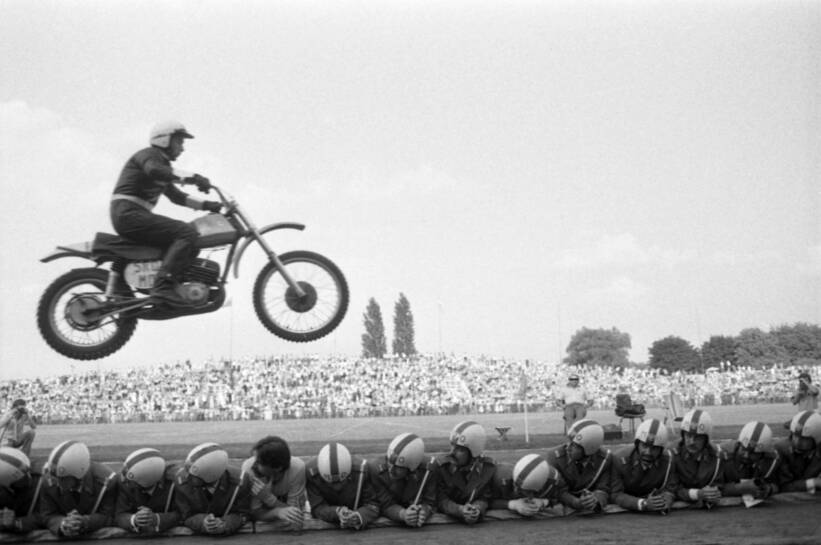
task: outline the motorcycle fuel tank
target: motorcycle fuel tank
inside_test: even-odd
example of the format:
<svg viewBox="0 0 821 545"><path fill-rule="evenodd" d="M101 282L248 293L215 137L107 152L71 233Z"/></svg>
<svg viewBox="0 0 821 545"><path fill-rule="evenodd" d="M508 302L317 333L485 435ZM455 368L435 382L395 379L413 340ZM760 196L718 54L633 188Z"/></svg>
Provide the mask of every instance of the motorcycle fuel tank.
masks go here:
<svg viewBox="0 0 821 545"><path fill-rule="evenodd" d="M219 214L212 213L198 218L191 222L199 233L199 237L196 242L196 247L203 248L226 245L234 242L240 237L239 233L229 221L223 216Z"/></svg>

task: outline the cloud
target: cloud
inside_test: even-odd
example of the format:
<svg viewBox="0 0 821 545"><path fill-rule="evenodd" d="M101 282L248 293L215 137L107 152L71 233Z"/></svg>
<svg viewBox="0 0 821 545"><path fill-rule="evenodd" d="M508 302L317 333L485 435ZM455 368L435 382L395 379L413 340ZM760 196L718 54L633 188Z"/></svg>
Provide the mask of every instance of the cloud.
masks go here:
<svg viewBox="0 0 821 545"><path fill-rule="evenodd" d="M629 233L622 233L614 235L606 234L599 239L583 247L565 250L559 257L557 261L557 266L564 269L575 270L605 267L613 267L630 268L642 266L660 266L671 267L695 259L695 253L688 251L680 251L653 246L645 248L639 242L635 236Z"/></svg>
<svg viewBox="0 0 821 545"><path fill-rule="evenodd" d="M797 268L802 275L811 276L821 276L821 244L817 244L806 248L806 260L798 263Z"/></svg>
<svg viewBox="0 0 821 545"><path fill-rule="evenodd" d="M636 281L629 277L625 276L620 276L611 280L609 284L600 288L594 289L584 294L583 299L584 302L590 304L623 307L631 307L635 306L651 291L649 287Z"/></svg>

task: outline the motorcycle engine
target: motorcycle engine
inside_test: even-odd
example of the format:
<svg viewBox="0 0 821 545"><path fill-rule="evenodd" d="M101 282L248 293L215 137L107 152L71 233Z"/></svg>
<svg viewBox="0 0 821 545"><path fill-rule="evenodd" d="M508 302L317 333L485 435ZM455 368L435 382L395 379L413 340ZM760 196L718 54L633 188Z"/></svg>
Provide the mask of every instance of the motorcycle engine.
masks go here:
<svg viewBox="0 0 821 545"><path fill-rule="evenodd" d="M205 284L198 282L182 282L176 289L177 293L185 299L190 304L198 306L208 302L209 290Z"/></svg>
<svg viewBox="0 0 821 545"><path fill-rule="evenodd" d="M219 278L220 268L219 263L209 260L200 258L196 258L184 272L182 280L176 291L190 303L194 305L199 305L207 303L210 291L209 287L217 284Z"/></svg>

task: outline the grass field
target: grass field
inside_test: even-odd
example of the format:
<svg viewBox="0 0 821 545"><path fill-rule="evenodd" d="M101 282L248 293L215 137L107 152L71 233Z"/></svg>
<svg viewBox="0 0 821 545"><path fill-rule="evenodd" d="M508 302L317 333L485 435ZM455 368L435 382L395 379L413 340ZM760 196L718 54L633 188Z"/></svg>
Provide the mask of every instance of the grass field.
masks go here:
<svg viewBox="0 0 821 545"><path fill-rule="evenodd" d="M526 434L524 414L483 414L436 416L252 421L230 421L39 426L32 454L33 458L47 457L49 450L66 439L85 441L97 460L110 461L122 460L134 449L149 446L160 449L168 459L182 459L193 446L206 441L221 443L234 458L245 458L256 440L266 435L279 435L288 440L295 455L307 457L315 454L323 444L329 441L340 441L356 454L369 456L383 453L392 437L404 432L414 432L425 440L427 450L432 453L442 452L448 449L447 439L450 431L459 421L470 419L482 423L488 434L488 449L490 456L507 459L507 452L525 449L541 449L557 445L563 441L564 425L560 411L529 413ZM787 404L768 405L720 406L708 408L715 424L714 439L734 439L742 425L751 420L760 420L769 423L777 437L787 433L782 424L793 416L794 407ZM619 424L613 410L591 411L588 416L603 424ZM500 440L495 427L510 427L506 441ZM663 419L665 415L662 409L650 409L647 416ZM630 441L628 423L624 421L625 441Z"/></svg>

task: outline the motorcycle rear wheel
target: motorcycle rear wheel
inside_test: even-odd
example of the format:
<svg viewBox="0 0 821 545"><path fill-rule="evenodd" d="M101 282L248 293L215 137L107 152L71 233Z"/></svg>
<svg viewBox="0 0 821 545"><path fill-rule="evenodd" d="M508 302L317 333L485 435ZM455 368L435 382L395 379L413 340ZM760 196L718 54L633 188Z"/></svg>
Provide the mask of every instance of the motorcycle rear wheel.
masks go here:
<svg viewBox="0 0 821 545"><path fill-rule="evenodd" d="M334 330L345 316L349 302L349 292L347 283L340 269L328 258L310 251L294 251L278 256L289 274L300 286L305 293L304 297L298 297L287 283L273 263L269 263L259 272L254 286L253 299L256 314L264 326L277 337L294 342L310 342L325 336Z"/></svg>
<svg viewBox="0 0 821 545"><path fill-rule="evenodd" d="M116 315L100 320L98 315L105 311L106 300L105 291L109 271L93 268L73 269L56 279L44 292L38 305L37 316L38 327L42 336L49 346L59 353L70 358L80 360L92 360L102 358L112 354L121 348L131 337L136 329L137 319Z"/></svg>

